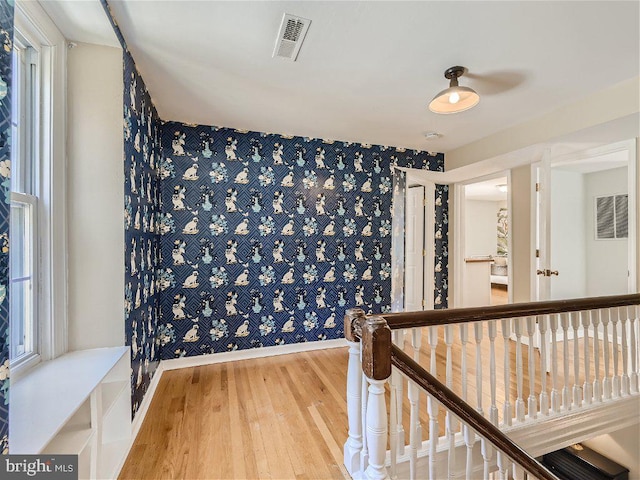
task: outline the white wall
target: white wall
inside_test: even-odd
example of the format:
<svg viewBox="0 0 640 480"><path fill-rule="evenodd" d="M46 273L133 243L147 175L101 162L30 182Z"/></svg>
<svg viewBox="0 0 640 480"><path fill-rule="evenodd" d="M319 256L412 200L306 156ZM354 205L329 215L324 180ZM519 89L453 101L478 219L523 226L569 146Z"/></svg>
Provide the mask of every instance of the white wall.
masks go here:
<svg viewBox="0 0 640 480"><path fill-rule="evenodd" d="M551 254L549 269L558 271L560 275L551 277L551 299L558 299L577 298L586 296L586 253L585 238L584 181L582 173L552 169L551 176Z"/></svg>
<svg viewBox="0 0 640 480"><path fill-rule="evenodd" d="M585 175L585 214L586 220L585 231L587 260L586 264L587 272L587 292L589 296L611 295L628 293L628 271L629 267L628 252L628 239L595 240L594 226L595 218L594 209L595 197L628 193L628 184L627 167L613 169L591 173Z"/></svg>
<svg viewBox="0 0 640 480"><path fill-rule="evenodd" d="M581 443L594 450L630 470L629 476L629 480L640 480L640 423L636 425L619 430L610 434L603 435Z"/></svg>
<svg viewBox="0 0 640 480"><path fill-rule="evenodd" d="M496 255L497 251L497 214L500 207L505 202L473 200L466 200L465 209L465 254L468 258L470 256L487 255Z"/></svg>
<svg viewBox="0 0 640 480"><path fill-rule="evenodd" d="M68 52L68 169L67 173L68 233L68 282L69 350L124 345L124 231L123 104L122 49L80 43Z"/></svg>
<svg viewBox="0 0 640 480"><path fill-rule="evenodd" d="M512 206L510 232L512 238L511 247L512 251L509 256L513 274L513 284L511 288L514 302L527 302L534 298L532 291L533 264L535 247L532 243L532 215L534 211L532 201L532 173L530 164L511 170L511 179L510 188L512 193L511 200Z"/></svg>

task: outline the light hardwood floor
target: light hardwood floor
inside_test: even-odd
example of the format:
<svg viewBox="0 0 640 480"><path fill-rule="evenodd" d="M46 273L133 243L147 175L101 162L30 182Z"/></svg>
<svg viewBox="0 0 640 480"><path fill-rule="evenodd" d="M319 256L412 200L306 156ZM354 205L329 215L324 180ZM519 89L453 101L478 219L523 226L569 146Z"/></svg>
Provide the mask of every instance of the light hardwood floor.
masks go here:
<svg viewBox="0 0 640 480"><path fill-rule="evenodd" d="M501 286L495 286L491 285L491 305L502 305L508 303L508 289Z"/></svg>
<svg viewBox="0 0 640 480"><path fill-rule="evenodd" d="M342 464L342 446L347 434L347 421L345 404L347 353L345 348L328 350L174 370L164 373L142 427L120 475L120 479L203 479L226 478L241 479L348 478Z"/></svg>
<svg viewBox="0 0 640 480"><path fill-rule="evenodd" d="M142 427L120 475L120 479L240 479L349 478L342 464L342 446L347 436L346 391L347 348L325 350L166 371L163 375ZM509 341L511 374L508 388L504 389L504 345L498 320L498 337L495 343L498 381L497 396L502 418L502 402L507 394L513 406L516 399L515 356L515 342ZM489 346L486 329L482 345L483 367L483 406L486 412L490 404L489 371ZM458 327L454 327L456 340L452 347L454 391L461 394L461 346L458 339ZM471 343L467 346L468 384L468 399L475 408L475 345ZM436 351L438 379L445 381L446 347L441 327ZM423 439L428 439L428 421L425 396L421 395L420 415L423 428ZM429 366L428 329L424 329L420 359L422 365ZM523 394L525 401L530 392L527 372L528 348L523 346L524 381ZM409 432L409 408L404 385L403 420L405 432ZM535 385L536 396L541 391L540 372L536 372ZM444 433L444 409L440 409L440 434ZM404 347L408 354L412 352L408 336ZM572 376L574 367L571 361L568 373ZM469 337L473 342L473 330L470 326ZM559 359L563 353L560 342ZM581 370L580 384L585 375ZM548 374L547 389L551 386ZM568 343L572 353L573 342Z"/></svg>

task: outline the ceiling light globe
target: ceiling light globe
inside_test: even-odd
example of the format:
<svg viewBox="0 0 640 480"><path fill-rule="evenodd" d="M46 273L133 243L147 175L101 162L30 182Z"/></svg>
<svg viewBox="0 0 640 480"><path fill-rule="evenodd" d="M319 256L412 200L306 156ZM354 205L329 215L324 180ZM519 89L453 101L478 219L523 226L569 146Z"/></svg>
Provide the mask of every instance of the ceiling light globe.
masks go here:
<svg viewBox="0 0 640 480"><path fill-rule="evenodd" d="M466 87L456 86L444 90L437 94L429 104L429 108L432 112L440 114L449 114L461 112L472 108L478 104L480 99L479 95L473 89ZM456 100L455 102L451 100Z"/></svg>
<svg viewBox="0 0 640 480"><path fill-rule="evenodd" d="M439 114L449 114L461 112L472 108L478 104L480 99L478 93L471 88L459 85L458 78L464 74L466 69L460 66L455 66L446 70L444 76L450 81L449 88L440 92L433 98L429 104L429 109L433 112Z"/></svg>

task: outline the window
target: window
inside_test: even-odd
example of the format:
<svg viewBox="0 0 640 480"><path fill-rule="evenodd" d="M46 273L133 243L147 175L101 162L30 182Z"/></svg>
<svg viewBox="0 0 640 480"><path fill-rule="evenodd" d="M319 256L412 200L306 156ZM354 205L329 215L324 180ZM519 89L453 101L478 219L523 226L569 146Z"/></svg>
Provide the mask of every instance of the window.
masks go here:
<svg viewBox="0 0 640 480"><path fill-rule="evenodd" d="M15 363L27 360L38 353L38 335L37 316L38 304L37 233L39 202L38 194L39 148L39 83L38 52L24 36L16 31L14 43L13 62L12 119L12 143L11 156L12 164L11 187L10 250L10 360Z"/></svg>
<svg viewBox="0 0 640 480"><path fill-rule="evenodd" d="M10 364L12 381L17 381L39 362L49 360L67 351L66 271L66 209L65 194L66 164L65 160L66 116L66 41L38 2L16 1L15 5L13 67L12 75L11 200L10 239Z"/></svg>
<svg viewBox="0 0 640 480"><path fill-rule="evenodd" d="M596 197L596 239L617 239L628 238L628 194L621 195Z"/></svg>

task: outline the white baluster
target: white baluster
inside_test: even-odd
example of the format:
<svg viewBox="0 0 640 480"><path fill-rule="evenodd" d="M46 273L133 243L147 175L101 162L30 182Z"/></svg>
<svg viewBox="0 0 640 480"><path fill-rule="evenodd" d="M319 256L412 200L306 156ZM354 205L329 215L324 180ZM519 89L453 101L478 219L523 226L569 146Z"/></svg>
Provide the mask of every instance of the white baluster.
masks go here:
<svg viewBox="0 0 640 480"><path fill-rule="evenodd" d="M526 320L527 325L528 345L528 367L529 385L528 408L528 413L530 418L533 419L537 418L537 404L535 394L535 351L533 342L536 326L536 317L528 317Z"/></svg>
<svg viewBox="0 0 640 480"><path fill-rule="evenodd" d="M393 366L390 381L390 398L389 421L389 442L390 448L389 452L390 464L389 470L390 478L394 479L397 478L397 443L398 441L396 425L397 425L397 403L403 401L397 398L396 394L395 381L399 380L402 381L402 377L396 376L397 369Z"/></svg>
<svg viewBox="0 0 640 480"><path fill-rule="evenodd" d="M583 387L584 403L589 406L592 402L592 398L593 394L592 389L592 384L590 380L590 348L589 341L590 311L585 311L580 313L583 328L584 348L585 374L585 379Z"/></svg>
<svg viewBox="0 0 640 480"><path fill-rule="evenodd" d="M430 396L428 396L427 403L427 408L429 416L429 478L438 480L436 460L436 454L439 437L439 422L438 420L439 406L438 402ZM437 368L436 351L438 343L438 327L433 326L429 328L430 358L430 373L437 378Z"/></svg>
<svg viewBox="0 0 640 480"><path fill-rule="evenodd" d="M579 312L571 312L570 314L571 324L573 328L574 335L573 336L574 357L573 361L574 367L573 401L574 408L579 408L581 404L582 394L579 377L580 365L580 359L579 346L578 331L580 324L580 317Z"/></svg>
<svg viewBox="0 0 640 480"><path fill-rule="evenodd" d="M446 348L446 384L448 388L452 389L452 355L453 331L453 325L446 325L444 328L444 337Z"/></svg>
<svg viewBox="0 0 640 480"><path fill-rule="evenodd" d="M460 324L460 337L462 346L461 359L462 385L462 398L466 403L468 400L468 391L467 384L468 380L467 371L467 358L468 328L467 324ZM472 478L473 472L473 450L475 442L475 434L471 428L467 424L463 424L462 429L464 441L467 448L466 453L466 473L465 478Z"/></svg>
<svg viewBox="0 0 640 480"><path fill-rule="evenodd" d="M475 434L469 426L465 424L463 427L463 434L465 443L467 448L466 453L466 461L465 478L468 479L472 478L473 474L473 450L475 442Z"/></svg>
<svg viewBox="0 0 640 480"><path fill-rule="evenodd" d="M541 414L548 415L549 411L549 407L547 389L547 350L548 346L547 341L547 327L548 321L547 316L538 316L538 324L540 335L540 352L541 366L540 370L541 378L540 409Z"/></svg>
<svg viewBox="0 0 640 480"><path fill-rule="evenodd" d="M451 478L455 470L455 435L457 428L457 420L449 410L447 410L445 419L446 429L446 435L449 441L448 458L448 477ZM446 385L451 391L453 380L452 365L453 361L452 356L452 346L454 333L454 329L452 325L446 325L445 327L444 336L446 348Z"/></svg>
<svg viewBox="0 0 640 480"><path fill-rule="evenodd" d="M622 362L622 368L623 372L621 380L621 392L624 397L630 394L630 378L628 372L628 355L627 332L627 307L618 307L617 310L621 325L621 340Z"/></svg>
<svg viewBox="0 0 640 480"><path fill-rule="evenodd" d="M474 325L474 334L476 346L476 410L482 415L484 415L482 405L482 365L481 344L483 336L483 327L482 322L476 322Z"/></svg>
<svg viewBox="0 0 640 480"><path fill-rule="evenodd" d="M468 378L467 373L467 354L468 332L467 324L465 323L459 325L459 332L461 344L461 368L462 390L462 398L467 402L467 382Z"/></svg>
<svg viewBox="0 0 640 480"><path fill-rule="evenodd" d="M408 396L410 404L410 478L416 478L416 471L417 453L422 443L422 429L419 417L419 396L420 392L419 388L415 383L410 381L408 387ZM416 362L419 362L420 349L421 345L421 328L414 328L412 331L412 339L413 357Z"/></svg>
<svg viewBox="0 0 640 480"><path fill-rule="evenodd" d="M489 320L488 325L488 331L490 342L490 380L491 396L490 417L490 421L496 426L498 426L498 409L496 403L496 366L495 343L495 339L497 335L497 331L496 320Z"/></svg>
<svg viewBox="0 0 640 480"><path fill-rule="evenodd" d="M384 388L385 380L378 380L367 378L369 383L366 421L367 425L366 435L369 448L369 463L364 473L366 479L373 480L380 480L388 478L385 466L385 457L387 437L387 419L386 406L384 394L385 390Z"/></svg>
<svg viewBox="0 0 640 480"><path fill-rule="evenodd" d="M594 401L598 402L602 402L602 384L600 378L600 344L599 340L600 310L591 310L589 313L589 317L593 326L594 336L594 374L593 391Z"/></svg>
<svg viewBox="0 0 640 480"><path fill-rule="evenodd" d="M449 445L447 455L447 478L454 478L455 474L456 467L455 456L455 436L456 424L457 422L455 418L451 413L452 412L447 411L446 420L446 433L448 440Z"/></svg>
<svg viewBox="0 0 640 480"><path fill-rule="evenodd" d="M516 411L516 417L519 422L523 422L525 417L525 412L523 396L523 370L522 347L522 323L525 319L519 318L514 319L514 330L516 337L516 384L517 388Z"/></svg>
<svg viewBox="0 0 640 480"><path fill-rule="evenodd" d="M569 367L569 348L568 343L570 318L568 313L561 313L560 316L563 333L563 373L564 385L562 391L562 408L566 411L571 409L571 401L569 385L570 384Z"/></svg>
<svg viewBox="0 0 640 480"><path fill-rule="evenodd" d="M630 380L630 389L631 393L638 393L638 372L637 351L635 323L635 307L633 306L626 307L629 320L629 324L630 356L631 371Z"/></svg>
<svg viewBox="0 0 640 480"><path fill-rule="evenodd" d="M405 446L406 442L402 416L403 416L402 400L403 396L403 378L399 372L396 371L397 379L394 383L396 391L397 404L396 405L396 422L394 427L392 423L392 427L395 431L393 435L397 437L396 443L397 449L397 455L401 456L405 454ZM394 342L399 348L404 349L405 343L405 329L393 331L392 335L394 335Z"/></svg>
<svg viewBox="0 0 640 480"><path fill-rule="evenodd" d="M432 396L428 395L427 398L427 407L429 418L429 478L434 480L438 479L436 457L439 434L438 412L439 408L437 401Z"/></svg>
<svg viewBox="0 0 640 480"><path fill-rule="evenodd" d="M509 473L510 467L510 463L511 463L506 454L499 451L497 453L497 463L499 471L500 479L503 480L508 480Z"/></svg>
<svg viewBox="0 0 640 480"><path fill-rule="evenodd" d="M369 458L369 450L366 431L367 425L367 412L368 390L368 383L365 376L362 374L361 391L361 407L362 431L363 437L362 439L363 445L360 458L360 472L364 472L368 466ZM363 352L363 346L361 341L360 343L360 357L362 360Z"/></svg>
<svg viewBox="0 0 640 480"><path fill-rule="evenodd" d="M503 407L503 424L511 426L513 417L512 408L510 401L510 376L511 378L510 369L510 351L511 319L502 319L501 322L504 350L504 389L505 395Z"/></svg>
<svg viewBox="0 0 640 480"><path fill-rule="evenodd" d="M609 375L610 357L608 326L610 318L610 314L608 309L604 309L600 311L600 317L603 327L603 338L604 366L603 389L603 399L606 400L610 399L612 395L612 383Z"/></svg>
<svg viewBox="0 0 640 480"><path fill-rule="evenodd" d="M525 470L521 467L515 462L513 462L513 479L516 480L524 480L526 475Z"/></svg>
<svg viewBox="0 0 640 480"><path fill-rule="evenodd" d="M360 465L360 456L362 449L362 430L361 407L361 395L362 375L360 353L360 342L354 342L348 341L349 348L349 352L347 380L347 408L349 429L348 434L349 436L344 446L344 464L347 470L352 477L358 472Z"/></svg>
<svg viewBox="0 0 640 480"><path fill-rule="evenodd" d="M618 333L618 326L619 320L618 311L615 307L609 310L612 329L612 339L613 371L612 394L614 398L621 397L621 379L619 373L619 356Z"/></svg>
<svg viewBox="0 0 640 480"><path fill-rule="evenodd" d="M560 410L560 395L558 389L558 373L557 340L558 318L557 313L549 316L551 336L551 344L552 354L550 359L551 365L552 377L551 406L553 413L558 413Z"/></svg>
<svg viewBox="0 0 640 480"><path fill-rule="evenodd" d="M483 479L488 479L491 472L491 465L493 454L493 448L488 440L481 438L481 452L483 459Z"/></svg>

